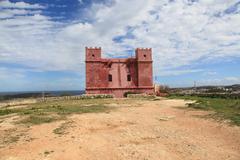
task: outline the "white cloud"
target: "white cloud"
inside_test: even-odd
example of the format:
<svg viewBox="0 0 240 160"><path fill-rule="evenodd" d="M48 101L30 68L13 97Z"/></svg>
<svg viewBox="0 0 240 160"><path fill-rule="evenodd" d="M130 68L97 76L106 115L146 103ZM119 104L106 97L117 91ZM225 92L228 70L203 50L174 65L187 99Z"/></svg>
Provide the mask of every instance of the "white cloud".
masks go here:
<svg viewBox="0 0 240 160"><path fill-rule="evenodd" d="M21 78L24 78L25 76L24 71L16 69L9 69L4 67L0 67L0 81L2 82L3 80L7 80L14 77L15 78L19 78L17 79Z"/></svg>
<svg viewBox="0 0 240 160"><path fill-rule="evenodd" d="M85 46L101 46L106 53L111 56L123 54L126 49L140 47L149 47L153 48L154 65L154 71L155 75L176 75L196 72L200 69L176 71L176 67L191 65L200 59L214 60L219 58L234 57L240 57L240 14L224 14L224 11L229 7L235 4L238 0L204 0L190 4L188 0L177 0L173 2L166 0L133 0L129 1L125 0L117 0L111 5L106 5L97 3L92 5L89 9L91 13L91 23L85 22L64 25L56 21L52 21L51 17L43 16L41 11L46 7L36 4L30 4L22 2L13 3L8 1L1 1L0 6L13 9L5 9L0 15L1 18L6 18L0 22L0 62L17 63L43 70L57 70L61 71L68 70L79 72L84 76L84 52ZM134 38L126 39L118 43L111 40L117 36L126 35L130 26L132 29L131 33ZM28 8L34 8L39 10L34 12ZM17 12L16 8L23 9Z"/></svg>
<svg viewBox="0 0 240 160"><path fill-rule="evenodd" d="M225 80L234 82L235 83L240 83L240 77L226 77Z"/></svg>
<svg viewBox="0 0 240 160"><path fill-rule="evenodd" d="M217 72L213 71L207 71L209 72L204 72L203 75L206 76L216 76L217 74Z"/></svg>
<svg viewBox="0 0 240 160"><path fill-rule="evenodd" d="M2 10L1 10L0 14L0 18L4 19L5 18L14 18L14 16L17 16L29 14L40 14L40 10L34 10L18 9L13 9L9 10L6 9Z"/></svg>
<svg viewBox="0 0 240 160"><path fill-rule="evenodd" d="M83 0L78 0L80 4L83 4L84 3Z"/></svg>
<svg viewBox="0 0 240 160"><path fill-rule="evenodd" d="M205 85L216 85L214 86L221 85L229 85L236 84L240 84L240 77L232 77L234 76L230 77L216 78L206 79L202 79L197 81L198 86Z"/></svg>
<svg viewBox="0 0 240 160"><path fill-rule="evenodd" d="M174 76L186 74L195 73L203 72L203 70L201 69L186 69L184 70L163 70L158 74L162 77L163 76Z"/></svg>
<svg viewBox="0 0 240 160"><path fill-rule="evenodd" d="M2 0L0 3L0 7L7 8L11 8L26 9L39 9L44 8L46 7L36 4L30 4L23 2L18 2L14 3L9 1L10 0Z"/></svg>

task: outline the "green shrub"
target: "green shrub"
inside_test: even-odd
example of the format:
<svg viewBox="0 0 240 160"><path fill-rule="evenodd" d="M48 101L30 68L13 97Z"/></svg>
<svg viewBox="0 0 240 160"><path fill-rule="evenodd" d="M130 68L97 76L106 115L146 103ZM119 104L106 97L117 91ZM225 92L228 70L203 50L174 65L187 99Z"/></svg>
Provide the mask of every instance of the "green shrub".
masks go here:
<svg viewBox="0 0 240 160"><path fill-rule="evenodd" d="M143 99L141 98L146 99L153 99L156 97L154 95L142 94L128 94L127 97L130 98L136 98Z"/></svg>
<svg viewBox="0 0 240 160"><path fill-rule="evenodd" d="M128 97L129 94L135 94L133 95L137 94L141 94L138 92L128 91L124 93L124 97Z"/></svg>

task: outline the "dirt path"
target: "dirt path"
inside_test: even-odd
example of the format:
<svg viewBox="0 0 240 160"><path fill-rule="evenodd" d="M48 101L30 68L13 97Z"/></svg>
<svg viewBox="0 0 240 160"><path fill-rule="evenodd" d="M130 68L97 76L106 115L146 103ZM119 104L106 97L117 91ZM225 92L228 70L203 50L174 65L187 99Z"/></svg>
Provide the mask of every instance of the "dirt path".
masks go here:
<svg viewBox="0 0 240 160"><path fill-rule="evenodd" d="M114 160L119 159L124 160L128 159L133 160L137 159L142 160L181 160L185 159L198 160L240 160L240 127L232 126L222 123L216 122L213 120L200 118L199 115L208 114L204 111L193 111L182 109L186 103L184 100L162 100L158 101L145 102L142 106L136 107L117 107L117 109L109 113L96 113L77 115L73 115L67 121L60 121L52 123L33 126L29 128L25 128L25 138L22 138L19 142L0 148L0 160L79 160ZM59 128L59 134L55 134L52 130ZM64 129L61 133L61 127Z"/></svg>

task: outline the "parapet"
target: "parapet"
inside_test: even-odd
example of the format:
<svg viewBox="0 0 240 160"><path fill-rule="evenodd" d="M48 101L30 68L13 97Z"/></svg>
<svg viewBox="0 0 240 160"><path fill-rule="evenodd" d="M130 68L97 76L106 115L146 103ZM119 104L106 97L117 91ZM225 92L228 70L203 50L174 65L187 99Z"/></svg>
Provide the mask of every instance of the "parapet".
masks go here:
<svg viewBox="0 0 240 160"><path fill-rule="evenodd" d="M85 47L86 50L101 50L101 47Z"/></svg>
<svg viewBox="0 0 240 160"><path fill-rule="evenodd" d="M101 58L101 47L85 47L86 57L86 61L99 61Z"/></svg>
<svg viewBox="0 0 240 160"><path fill-rule="evenodd" d="M85 47L86 57L86 61L91 62L97 61L102 62L105 60L101 58L101 47ZM152 62L152 48L136 48L135 52L135 56L137 61L148 62ZM118 61L121 62L119 61L124 61L126 60L116 59L112 59L111 58L112 62Z"/></svg>
<svg viewBox="0 0 240 160"><path fill-rule="evenodd" d="M137 61L152 62L152 49L150 48L137 48L135 51L135 53Z"/></svg>
<svg viewBox="0 0 240 160"><path fill-rule="evenodd" d="M152 48L136 48L135 52L136 51L152 51Z"/></svg>

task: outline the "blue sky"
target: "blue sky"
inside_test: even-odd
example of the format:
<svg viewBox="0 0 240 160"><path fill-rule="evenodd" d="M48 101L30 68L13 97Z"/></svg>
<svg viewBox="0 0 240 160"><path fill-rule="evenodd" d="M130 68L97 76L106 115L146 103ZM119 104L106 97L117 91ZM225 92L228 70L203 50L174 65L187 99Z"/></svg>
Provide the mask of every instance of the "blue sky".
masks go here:
<svg viewBox="0 0 240 160"><path fill-rule="evenodd" d="M240 83L240 0L128 0L0 0L0 91L24 91L47 90L77 90L85 88L85 72L84 57L85 46L101 46L105 57L127 57L134 53L134 49L138 47L153 48L154 68L154 82L156 83L168 85L172 87L181 87L192 86L195 80L198 85L224 85Z"/></svg>

